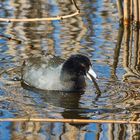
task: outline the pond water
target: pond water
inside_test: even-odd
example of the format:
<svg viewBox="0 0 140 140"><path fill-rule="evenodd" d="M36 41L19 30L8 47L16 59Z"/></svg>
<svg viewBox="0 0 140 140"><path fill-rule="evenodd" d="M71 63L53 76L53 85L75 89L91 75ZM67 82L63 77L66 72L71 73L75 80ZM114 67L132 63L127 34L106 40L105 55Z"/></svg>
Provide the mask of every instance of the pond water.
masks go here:
<svg viewBox="0 0 140 140"><path fill-rule="evenodd" d="M123 28L119 27L117 9L115 0L77 0L76 2L81 11L79 15L59 21L21 22L0 22L0 95L0 118L23 117L61 118L95 119L126 120L139 120L140 98L140 92L139 67L140 63L139 58L136 57L134 47L130 50L126 49L123 37ZM91 82L87 80L87 87L85 92L81 93L51 92L40 91L21 85L20 78L23 61L33 55L43 54L48 53L66 58L75 53L81 53L87 55L90 59L93 65L93 67L99 78L97 83L102 93L98 98L96 88ZM8 140L12 139L17 140L38 140L61 139L67 140L86 139L113 140L140 139L140 130L139 125L123 124L98 124L94 123L88 124L51 123L27 122L20 122L16 123L6 122L2 122L0 125L0 140ZM73 12L75 8L71 1L63 0L55 1L57 0L15 1L6 0L0 2L0 17L7 18L36 18L49 17L61 15L67 15ZM136 75L131 75L128 70L130 68ZM129 57L129 64L127 63L126 58Z"/></svg>

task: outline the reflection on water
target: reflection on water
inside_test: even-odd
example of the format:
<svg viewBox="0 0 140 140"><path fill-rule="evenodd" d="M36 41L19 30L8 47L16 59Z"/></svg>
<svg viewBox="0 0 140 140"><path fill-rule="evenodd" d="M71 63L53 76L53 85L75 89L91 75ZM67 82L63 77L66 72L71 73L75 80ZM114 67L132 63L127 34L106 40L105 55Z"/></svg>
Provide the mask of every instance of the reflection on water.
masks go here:
<svg viewBox="0 0 140 140"><path fill-rule="evenodd" d="M140 90L139 86L140 82L140 48L138 44L139 37L139 33L137 30L127 29L122 27L118 28L117 20L116 1L96 1L98 0L90 1L89 0L83 1L76 0L77 4L81 10L81 14L78 16L60 21L23 23L23 22L0 23L0 72L1 76L0 81L0 96L1 118L8 117L39 117L62 118L75 118L98 119L105 119L120 120L124 119L133 120L139 120L139 113L140 105L139 101L140 97ZM20 71L24 59L36 54L49 53L56 55L60 55L65 58L74 53L80 53L78 52L85 54L90 57L94 68L99 77L98 84L102 94L98 97L96 93L96 88L91 82L87 80L88 85L86 91L82 93L72 93L39 91L31 88L22 86L20 82ZM67 139L102 139L106 140L111 139L139 139L140 135L139 125L109 124L82 124L52 123L20 122L18 123L0 123L0 131L4 129L3 137L0 137L4 139L21 139ZM70 12L74 10L74 7L70 1L65 0L55 1L57 0L27 1L11 1L7 0L4 2L0 2L0 17L27 18L55 16L72 13Z"/></svg>

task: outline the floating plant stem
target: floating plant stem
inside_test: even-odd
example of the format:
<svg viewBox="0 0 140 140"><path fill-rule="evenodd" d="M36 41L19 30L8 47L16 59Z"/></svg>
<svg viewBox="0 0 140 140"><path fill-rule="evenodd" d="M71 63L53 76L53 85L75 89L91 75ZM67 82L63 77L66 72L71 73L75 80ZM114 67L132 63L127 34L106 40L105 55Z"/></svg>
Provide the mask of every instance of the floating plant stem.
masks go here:
<svg viewBox="0 0 140 140"><path fill-rule="evenodd" d="M97 91L97 94L100 95L101 93L101 91L94 77L89 74L92 79L93 82Z"/></svg>
<svg viewBox="0 0 140 140"><path fill-rule="evenodd" d="M0 122L55 122L70 123L76 123L74 124L79 123L105 123L120 124L140 124L140 121L136 121L124 120L101 120L85 119L59 119L43 118L30 118L26 117L28 118L0 118Z"/></svg>

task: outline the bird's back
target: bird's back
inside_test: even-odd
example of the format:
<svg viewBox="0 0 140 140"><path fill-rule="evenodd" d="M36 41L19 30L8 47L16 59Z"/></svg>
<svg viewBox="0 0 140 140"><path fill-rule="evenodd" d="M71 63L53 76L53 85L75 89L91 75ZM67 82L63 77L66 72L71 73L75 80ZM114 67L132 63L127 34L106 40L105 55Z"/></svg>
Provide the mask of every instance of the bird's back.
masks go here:
<svg viewBox="0 0 140 140"><path fill-rule="evenodd" d="M27 84L28 85L41 89L52 90L59 90L63 88L63 87L60 80L60 76L62 64L64 61L64 60L56 56L39 56L35 57L32 57L24 62L24 63L22 71L22 76L23 82Z"/></svg>

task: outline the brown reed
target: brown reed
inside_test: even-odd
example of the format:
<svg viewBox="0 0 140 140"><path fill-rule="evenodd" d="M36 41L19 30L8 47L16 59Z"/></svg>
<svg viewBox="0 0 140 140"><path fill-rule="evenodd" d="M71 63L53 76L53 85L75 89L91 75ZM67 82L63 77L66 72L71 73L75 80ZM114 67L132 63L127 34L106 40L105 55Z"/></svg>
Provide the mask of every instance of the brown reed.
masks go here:
<svg viewBox="0 0 140 140"><path fill-rule="evenodd" d="M117 5L118 9L118 12L120 21L124 20L123 19L123 8L122 1L120 0L116 0Z"/></svg>
<svg viewBox="0 0 140 140"><path fill-rule="evenodd" d="M70 18L80 14L80 11L77 5L76 4L75 0L71 0L72 3L75 7L76 11L74 13L66 15L58 16L54 17L40 18L24 18L20 19L10 18L0 18L0 21L3 22L30 22L43 21L47 21L60 20Z"/></svg>
<svg viewBox="0 0 140 140"><path fill-rule="evenodd" d="M121 24L122 23L125 25L130 25L132 22L134 26L139 26L140 22L140 1L138 0L122 0L124 1L120 0L116 0L116 4L117 6L119 19L121 20Z"/></svg>
<svg viewBox="0 0 140 140"><path fill-rule="evenodd" d="M138 121L121 120L100 120L84 119L59 119L43 118L0 118L0 122L49 122L53 123L57 122L66 123L106 123L121 124L140 124L140 122Z"/></svg>

